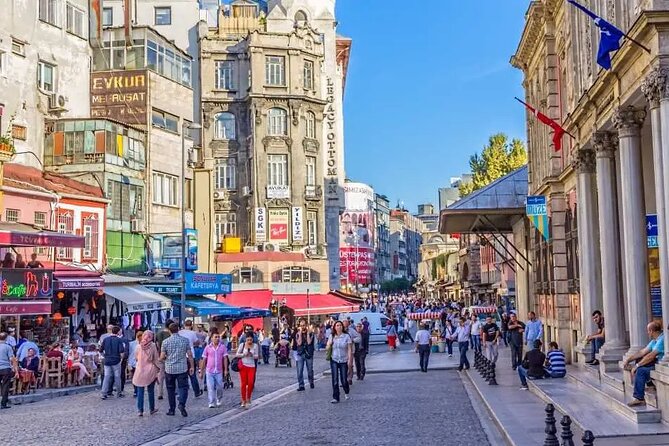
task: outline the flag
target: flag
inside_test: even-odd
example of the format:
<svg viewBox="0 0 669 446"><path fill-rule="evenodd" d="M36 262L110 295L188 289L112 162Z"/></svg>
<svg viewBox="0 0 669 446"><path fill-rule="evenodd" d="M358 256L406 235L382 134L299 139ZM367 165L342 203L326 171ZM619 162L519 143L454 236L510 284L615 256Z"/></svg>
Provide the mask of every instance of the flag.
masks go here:
<svg viewBox="0 0 669 446"><path fill-rule="evenodd" d="M578 3L574 0L566 0L570 3L581 10L590 17L591 17L594 23L600 30L600 39L597 57L597 63L602 67L607 70L611 69L611 63L610 52L620 49L621 39L626 36L621 30Z"/></svg>
<svg viewBox="0 0 669 446"><path fill-rule="evenodd" d="M561 144L563 135L567 133L565 129L560 126L557 122L545 115L526 103L517 98L516 99L520 102L525 105L527 109L531 111L531 113L535 115L539 121L547 125L552 128L554 132L553 137L553 142L556 153L561 150Z"/></svg>

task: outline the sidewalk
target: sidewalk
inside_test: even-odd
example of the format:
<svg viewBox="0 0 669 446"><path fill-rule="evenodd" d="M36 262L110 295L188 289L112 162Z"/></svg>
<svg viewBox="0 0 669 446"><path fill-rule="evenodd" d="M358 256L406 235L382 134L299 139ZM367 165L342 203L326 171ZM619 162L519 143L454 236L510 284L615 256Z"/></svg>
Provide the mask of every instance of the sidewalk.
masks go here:
<svg viewBox="0 0 669 446"><path fill-rule="evenodd" d="M10 404L17 405L37 402L59 397L89 392L99 389L99 385L82 385L84 386L71 387L56 389L58 388L39 388L36 392L22 395L9 396Z"/></svg>
<svg viewBox="0 0 669 446"><path fill-rule="evenodd" d="M367 374L420 372L419 357L409 342L401 346L399 350L382 352L368 355L365 362ZM431 353L429 359L428 372L440 370L453 370L458 368L458 359L455 354L450 359L446 353ZM323 373L328 376L332 373L328 370Z"/></svg>

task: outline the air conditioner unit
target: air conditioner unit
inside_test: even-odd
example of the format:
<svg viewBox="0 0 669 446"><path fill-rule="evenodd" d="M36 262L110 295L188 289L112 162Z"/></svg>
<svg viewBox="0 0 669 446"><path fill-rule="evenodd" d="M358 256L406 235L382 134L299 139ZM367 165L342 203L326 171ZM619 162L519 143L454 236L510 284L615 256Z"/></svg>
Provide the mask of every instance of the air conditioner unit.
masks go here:
<svg viewBox="0 0 669 446"><path fill-rule="evenodd" d="M258 252L258 247L256 246L244 246L243 248L243 252L245 253L250 252Z"/></svg>
<svg viewBox="0 0 669 446"><path fill-rule="evenodd" d="M277 245L270 243L264 243L263 246L263 250L266 252L272 252L279 251L279 247Z"/></svg>
<svg viewBox="0 0 669 446"><path fill-rule="evenodd" d="M213 194L213 198L217 200L223 198L223 193L218 191L215 191Z"/></svg>
<svg viewBox="0 0 669 446"><path fill-rule="evenodd" d="M67 103L67 98L64 96L57 93L52 93L49 97L49 105L48 103L49 110L54 111L65 110L65 106Z"/></svg>
<svg viewBox="0 0 669 446"><path fill-rule="evenodd" d="M131 219L130 222L130 228L131 232L136 233L140 233L144 232L144 221L139 219Z"/></svg>
<svg viewBox="0 0 669 446"><path fill-rule="evenodd" d="M247 186L243 186L242 189L242 196L249 196L251 195L251 191L249 187Z"/></svg>

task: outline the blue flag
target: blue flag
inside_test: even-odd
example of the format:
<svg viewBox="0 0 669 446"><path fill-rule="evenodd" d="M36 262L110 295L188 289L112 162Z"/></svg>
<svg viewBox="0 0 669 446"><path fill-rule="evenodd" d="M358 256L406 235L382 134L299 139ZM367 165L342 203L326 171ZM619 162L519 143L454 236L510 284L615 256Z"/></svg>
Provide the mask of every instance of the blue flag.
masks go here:
<svg viewBox="0 0 669 446"><path fill-rule="evenodd" d="M625 35L621 30L616 27L583 6L573 0L566 0L571 4L578 8L591 17L594 23L600 30L600 39L597 57L597 63L602 67L607 70L611 69L611 63L610 52L620 49L621 40Z"/></svg>

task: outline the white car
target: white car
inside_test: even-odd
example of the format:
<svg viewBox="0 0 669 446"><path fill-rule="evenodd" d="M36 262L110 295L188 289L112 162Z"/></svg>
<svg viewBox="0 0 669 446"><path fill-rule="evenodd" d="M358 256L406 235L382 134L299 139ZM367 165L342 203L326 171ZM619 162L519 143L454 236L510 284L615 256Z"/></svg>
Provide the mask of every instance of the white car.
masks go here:
<svg viewBox="0 0 669 446"><path fill-rule="evenodd" d="M382 313L374 312L357 312L355 313L343 313L339 314L339 320L344 320L350 317L356 324L366 317L369 324L370 336L370 343L385 343L387 340L386 327L390 319Z"/></svg>

